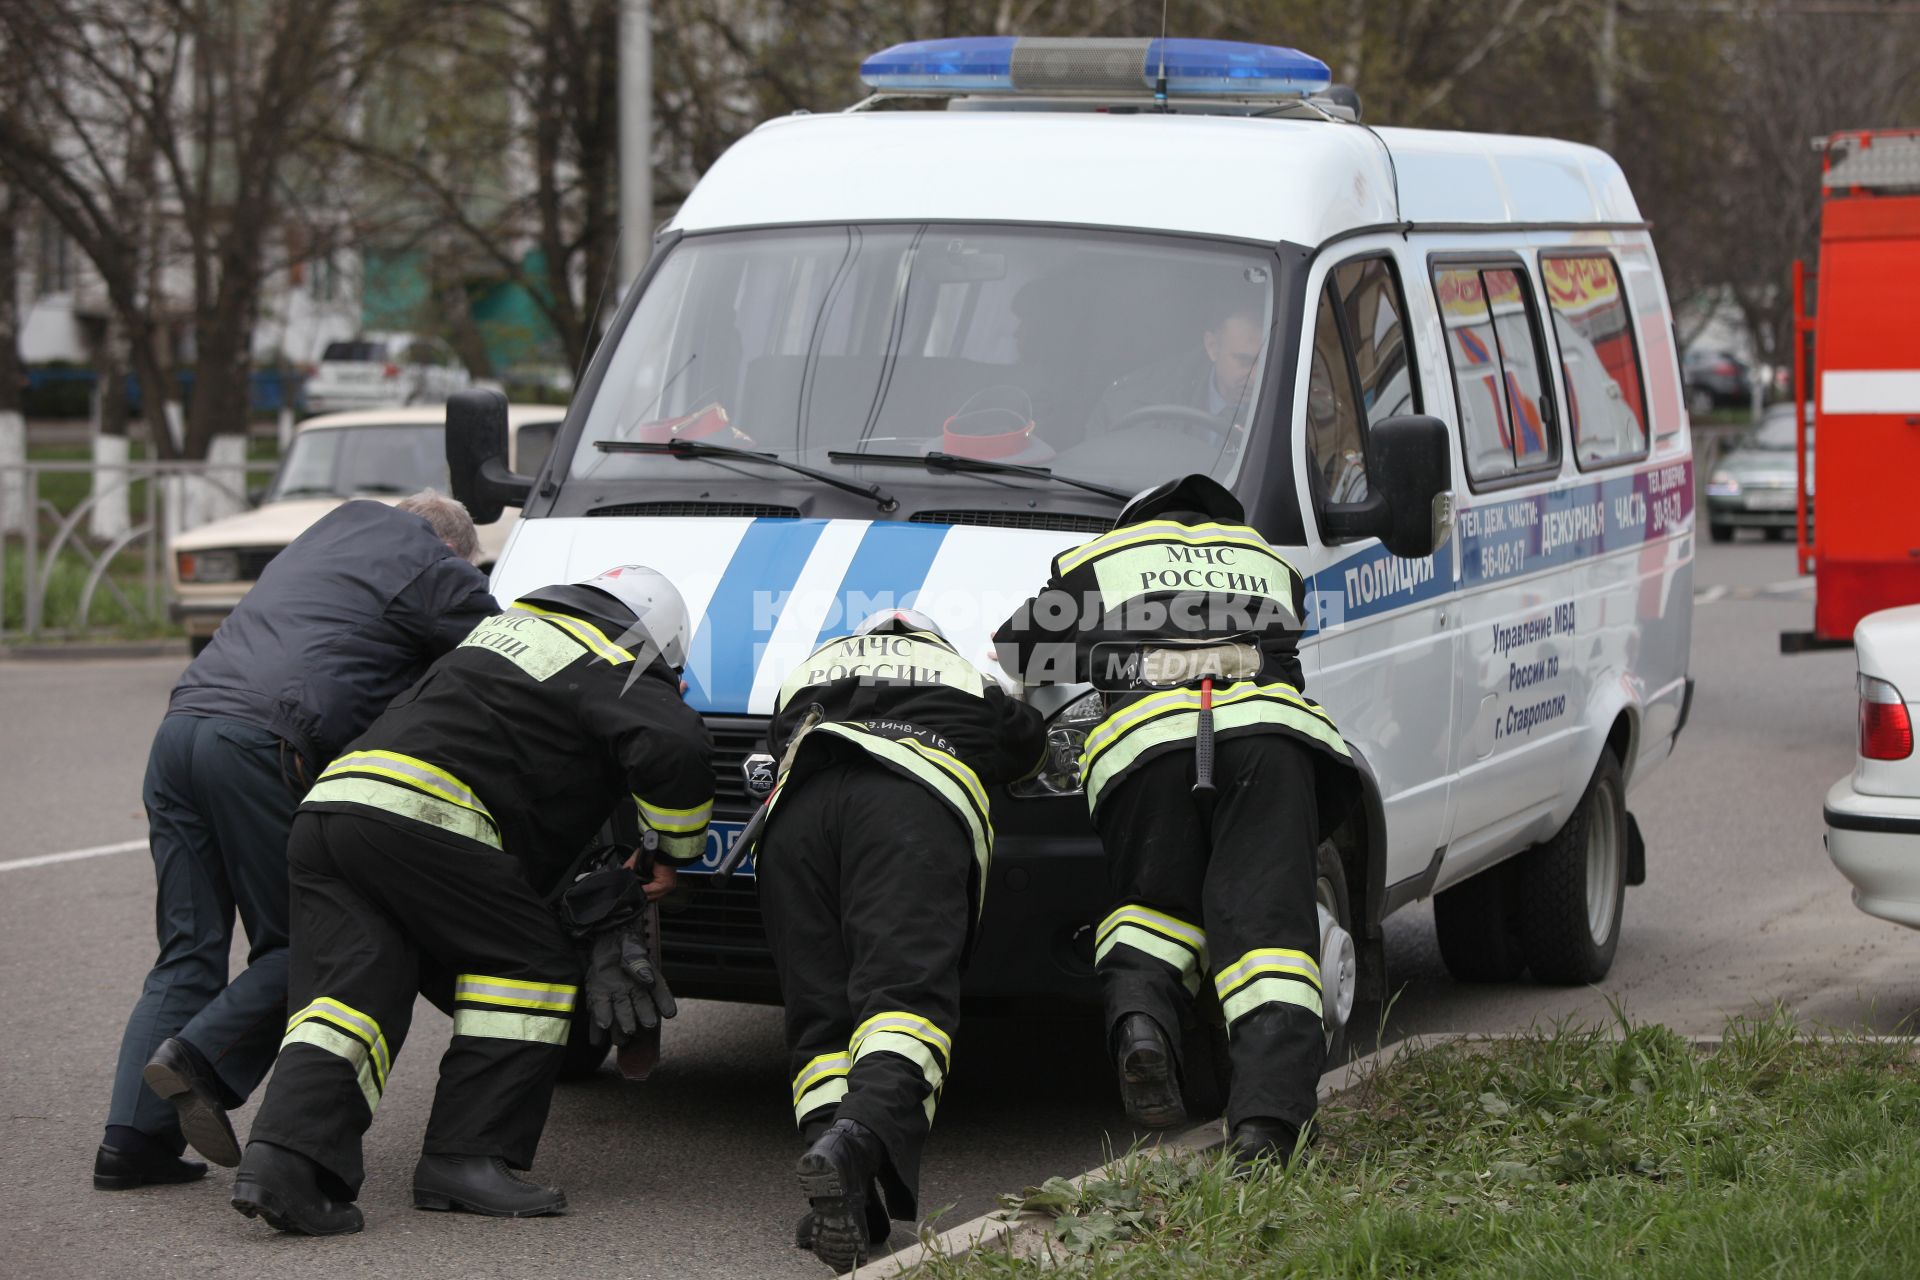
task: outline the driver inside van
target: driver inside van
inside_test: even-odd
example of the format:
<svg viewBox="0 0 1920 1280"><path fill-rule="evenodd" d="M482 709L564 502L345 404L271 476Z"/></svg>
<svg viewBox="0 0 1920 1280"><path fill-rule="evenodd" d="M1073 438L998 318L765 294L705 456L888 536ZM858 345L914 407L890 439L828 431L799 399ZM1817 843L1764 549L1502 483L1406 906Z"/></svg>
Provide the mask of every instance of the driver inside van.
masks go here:
<svg viewBox="0 0 1920 1280"><path fill-rule="evenodd" d="M1364 457L1361 451L1357 419L1352 408L1338 396L1326 353L1316 345L1311 358L1306 416L1309 451L1326 502L1333 503L1361 502L1369 495Z"/></svg>
<svg viewBox="0 0 1920 1280"><path fill-rule="evenodd" d="M1203 329L1199 348L1148 365L1122 376L1106 389L1088 421L1086 438L1092 440L1118 429L1123 423L1212 421L1220 432L1245 422L1251 407L1247 402L1268 335L1261 305L1238 303ZM1158 417L1142 411L1164 406L1187 411Z"/></svg>

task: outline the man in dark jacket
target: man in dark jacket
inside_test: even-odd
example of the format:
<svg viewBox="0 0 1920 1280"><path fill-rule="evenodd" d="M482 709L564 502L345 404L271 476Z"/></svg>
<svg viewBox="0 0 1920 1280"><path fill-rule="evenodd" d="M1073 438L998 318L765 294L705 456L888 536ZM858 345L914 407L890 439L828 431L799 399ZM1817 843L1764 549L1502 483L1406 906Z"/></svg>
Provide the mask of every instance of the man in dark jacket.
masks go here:
<svg viewBox="0 0 1920 1280"><path fill-rule="evenodd" d="M632 898L671 889L675 868L702 856L712 804L711 738L678 687L689 627L684 604L666 577L642 566L617 566L587 583L547 586L484 621L325 769L303 802L288 844L296 924L290 993L294 1010L233 1186L233 1207L290 1234L331 1235L361 1230L362 1141L407 1035L417 993L449 1008L454 1022L412 1187L415 1207L520 1218L565 1212L564 1193L513 1176L532 1165L583 983L582 962L548 897L599 827L624 807L656 837L659 862L647 887L622 871ZM596 950L584 983L597 1026L610 1031L612 1002L660 996L654 972L638 972L620 947ZM671 1015L670 1002L641 1018Z"/></svg>
<svg viewBox="0 0 1920 1280"><path fill-rule="evenodd" d="M158 955L124 1034L103 1144L97 1152L93 1183L101 1190L190 1181L203 1175L206 1166L180 1158L187 1142L216 1163L235 1165L241 1155L225 1112L244 1100L270 1067L284 1028L288 979L289 897L286 850L294 809L318 772L436 659L497 608L477 567L477 533L462 504L428 490L392 506L373 501L350 501L322 518L278 555L177 684L153 744L144 786L157 884ZM236 908L250 943L248 967L229 984L228 963Z"/></svg>

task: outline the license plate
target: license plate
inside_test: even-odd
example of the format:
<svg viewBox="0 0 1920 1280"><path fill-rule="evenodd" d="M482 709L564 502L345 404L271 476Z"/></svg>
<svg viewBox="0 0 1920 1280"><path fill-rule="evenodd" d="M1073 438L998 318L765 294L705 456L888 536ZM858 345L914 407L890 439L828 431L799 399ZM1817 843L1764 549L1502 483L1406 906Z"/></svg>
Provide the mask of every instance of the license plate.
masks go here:
<svg viewBox="0 0 1920 1280"><path fill-rule="evenodd" d="M1789 490L1785 492L1754 492L1749 497L1749 507L1754 510L1779 511L1794 509L1796 504L1794 494Z"/></svg>
<svg viewBox="0 0 1920 1280"><path fill-rule="evenodd" d="M699 861L683 866L682 871L697 874L710 874L714 872L727 852L735 846L745 832L745 822L715 821L708 826L705 851ZM755 873L754 858L750 855L741 862L734 875L751 878Z"/></svg>

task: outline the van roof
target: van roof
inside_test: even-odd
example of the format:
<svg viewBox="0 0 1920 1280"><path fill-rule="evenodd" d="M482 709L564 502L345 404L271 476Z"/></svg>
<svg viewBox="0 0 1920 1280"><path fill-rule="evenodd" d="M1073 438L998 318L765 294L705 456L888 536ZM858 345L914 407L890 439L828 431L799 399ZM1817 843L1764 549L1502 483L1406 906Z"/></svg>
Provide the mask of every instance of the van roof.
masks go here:
<svg viewBox="0 0 1920 1280"><path fill-rule="evenodd" d="M1618 164L1596 148L1551 139L1360 126L1329 121L1178 114L1015 111L906 111L783 117L762 125L733 146L703 177L670 225L684 231L790 224L901 221L1016 222L1132 228L1313 245L1358 228L1403 223L1518 225L1559 224L1641 224L1641 215Z"/></svg>
<svg viewBox="0 0 1920 1280"><path fill-rule="evenodd" d="M295 428L299 431L370 426L444 424L446 413L445 405L413 406L396 406L391 407L348 411L313 416L299 422ZM532 423L557 422L565 418L566 405L510 404L508 408L510 428L515 428Z"/></svg>

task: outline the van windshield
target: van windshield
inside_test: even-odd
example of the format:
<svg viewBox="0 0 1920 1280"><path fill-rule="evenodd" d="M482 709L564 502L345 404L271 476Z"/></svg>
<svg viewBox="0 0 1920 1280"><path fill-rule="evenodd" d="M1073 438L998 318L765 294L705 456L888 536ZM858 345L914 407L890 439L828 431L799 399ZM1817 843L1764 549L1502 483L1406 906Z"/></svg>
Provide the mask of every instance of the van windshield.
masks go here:
<svg viewBox="0 0 1920 1280"><path fill-rule="evenodd" d="M605 451L602 442L698 441L760 451L818 466L860 469L828 452L942 453L1035 466L1131 491L1174 475L1205 471L1230 484L1240 464L1267 360L1274 308L1273 257L1255 248L1128 234L1033 229L887 225L876 227L814 227L690 237L671 249L622 335L571 461L571 476L639 480L738 464ZM946 475L943 486L979 485L979 479Z"/></svg>

